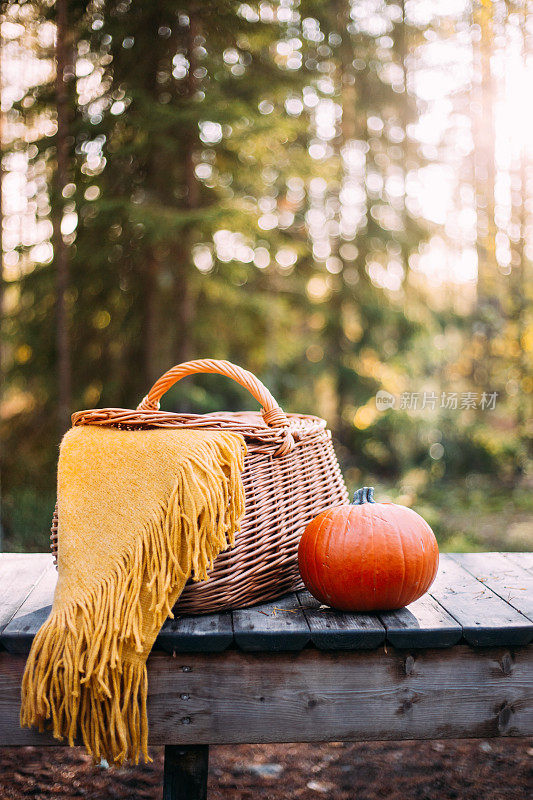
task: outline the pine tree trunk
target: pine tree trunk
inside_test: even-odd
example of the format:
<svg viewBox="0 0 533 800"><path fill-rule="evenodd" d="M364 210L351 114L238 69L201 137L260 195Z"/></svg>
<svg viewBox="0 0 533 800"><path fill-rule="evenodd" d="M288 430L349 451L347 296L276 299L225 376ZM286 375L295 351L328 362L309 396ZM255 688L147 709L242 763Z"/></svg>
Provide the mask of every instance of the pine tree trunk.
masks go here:
<svg viewBox="0 0 533 800"><path fill-rule="evenodd" d="M512 272L514 303L514 314L516 315L517 329L519 388L517 403L518 436L528 450L528 457L532 456L533 440L528 434L528 424L531 408L530 396L525 387L530 372L528 357L525 347L525 341L528 325L527 315L528 311L528 287L531 283L530 264L526 247L530 222L528 210L528 192L529 166L526 145L523 141L520 152L519 175L520 187L518 224L520 229L520 237L517 244L518 262ZM522 48L522 67L525 74L531 53L531 38L527 32L529 17L528 3L524 3L521 10Z"/></svg>
<svg viewBox="0 0 533 800"><path fill-rule="evenodd" d="M4 304L4 289L3 250L3 116L0 112L0 399L4 398L5 380L4 334L3 326ZM0 89L2 86L3 50L3 39L0 26ZM3 474L4 466L4 447L0 444L0 475ZM3 551L3 527L0 519L0 551ZM2 486L0 482L0 508L2 500ZM0 8L3 13L4 9L3 2Z"/></svg>
<svg viewBox="0 0 533 800"><path fill-rule="evenodd" d="M401 20L395 27L395 40L396 50L403 75L403 89L404 93L403 102L399 103L400 123L404 136L402 143L398 146L402 153L401 162L401 167L403 175L403 191L402 218L404 229L408 228L408 215L406 203L407 197L406 183L409 169L408 165L409 157L409 141L407 133L409 119L407 77L407 68L406 63L408 51L406 29L405 0L401 0L400 6L402 13ZM406 285L409 272L409 249L404 236L401 240L401 258L404 271L402 285Z"/></svg>
<svg viewBox="0 0 533 800"><path fill-rule="evenodd" d="M55 200L53 216L53 239L56 276L56 329L58 400L58 425L61 434L69 427L71 406L71 381L70 340L67 304L67 294L69 279L69 258L68 247L61 234L62 204L63 190L68 182L68 168L69 154L68 135L69 129L68 96L66 80L66 69L68 65L68 0L56 0L56 24L57 28L56 61L56 75L55 84L57 119L56 152L57 163L55 177Z"/></svg>
<svg viewBox="0 0 533 800"><path fill-rule="evenodd" d="M357 114L358 92L352 63L353 57L353 49L347 31L347 27L350 17L350 7L349 0L336 0L333 9L335 27L342 39L335 77L338 91L341 97L342 117L334 142L334 148L339 167L338 178L340 188L345 177L342 155L343 147L357 136ZM329 349L328 356L334 366L334 386L336 398L336 407L334 424L337 441L342 445L347 444L348 437L345 422L343 418L344 410L348 401L346 382L346 358L347 344L343 321L343 314L346 292L343 271L331 278L335 281L334 291L330 302ZM341 258L340 253L341 238L339 234L335 241L334 253L337 258Z"/></svg>
<svg viewBox="0 0 533 800"><path fill-rule="evenodd" d="M176 288L177 335L175 349L175 357L177 363L189 360L194 357L194 347L192 339L192 327L195 315L196 297L192 283L192 251L193 241L191 225L184 229L181 245L178 252ZM199 207L200 203L199 185L195 173L194 154L197 144L196 132L192 129L185 134L185 163L186 207L191 210ZM192 10L189 15L190 19L187 37L187 56L189 63L187 82L186 102L192 102L197 88L197 79L195 75L197 60L195 53L195 41L200 31L197 17Z"/></svg>
<svg viewBox="0 0 533 800"><path fill-rule="evenodd" d="M495 117L494 104L496 96L496 87L491 68L491 56L493 41L493 6L480 5L475 18L479 25L481 34L474 52L478 66L478 103L479 109L476 120L475 135L476 146L474 160L474 179L478 225L477 230L478 275L477 282L477 316L481 323L482 339L478 358L474 368L474 379L483 391L492 391L492 342L495 332L495 321L500 311L498 284L498 270L495 254L496 232L494 214L495 168Z"/></svg>
<svg viewBox="0 0 533 800"><path fill-rule="evenodd" d="M3 323L4 302L3 242L3 119L3 114L0 113L0 324ZM4 347L3 328L0 331L0 397L3 397L4 381ZM3 68L3 38L0 24L0 89L3 84L2 80ZM4 5L2 2L0 9L3 18Z"/></svg>
<svg viewBox="0 0 533 800"><path fill-rule="evenodd" d="M160 267L154 254L145 268L144 279L144 315L143 338L144 362L144 381L147 391L159 377L158 370L158 322L159 314L158 291L158 276Z"/></svg>

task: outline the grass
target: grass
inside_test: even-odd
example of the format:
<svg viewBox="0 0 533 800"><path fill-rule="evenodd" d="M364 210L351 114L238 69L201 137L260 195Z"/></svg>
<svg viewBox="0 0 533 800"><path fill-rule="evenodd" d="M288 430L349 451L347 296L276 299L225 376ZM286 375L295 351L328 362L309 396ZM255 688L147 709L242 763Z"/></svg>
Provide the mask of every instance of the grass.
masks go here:
<svg viewBox="0 0 533 800"><path fill-rule="evenodd" d="M524 481L512 487L504 486L499 482L486 476L471 474L461 480L432 482L424 471L413 471L394 483L376 479L376 499L387 500L410 506L426 519L435 532L442 552L511 551L533 551L533 488L529 482Z"/></svg>
<svg viewBox="0 0 533 800"><path fill-rule="evenodd" d="M4 497L2 503L2 522L3 534L0 549L5 552L43 552L48 550L50 545L49 537L53 511L55 503L55 495L47 494L32 488L24 488L16 491Z"/></svg>
<svg viewBox="0 0 533 800"><path fill-rule="evenodd" d="M533 551L533 486L526 480L513 487L506 487L499 482L484 476L472 474L454 482L432 481L426 470L412 470L397 481L385 481L380 477L364 476L364 484L375 486L376 500L387 500L410 506L425 518L434 530L442 552L495 551ZM26 487L5 498L3 503L4 535L1 549L5 551L28 552L44 551L48 549L51 518L56 497ZM346 475L349 488L361 484L361 476L353 472Z"/></svg>

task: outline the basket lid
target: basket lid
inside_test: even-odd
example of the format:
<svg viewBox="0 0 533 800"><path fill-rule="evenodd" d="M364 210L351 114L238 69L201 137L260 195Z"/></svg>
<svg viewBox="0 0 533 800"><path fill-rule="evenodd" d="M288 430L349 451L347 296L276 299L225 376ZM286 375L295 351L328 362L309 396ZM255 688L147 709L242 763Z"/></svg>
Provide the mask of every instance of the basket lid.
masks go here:
<svg viewBox="0 0 533 800"><path fill-rule="evenodd" d="M247 443L253 445L254 452L268 452L277 451L290 433L295 445L326 433L326 421L316 416L299 414L285 414L288 424L282 428L268 426L259 412L216 412L203 414L179 413L157 410L138 410L118 408L104 408L78 411L72 417L72 425L94 425L129 430L158 428L223 429L241 434Z"/></svg>

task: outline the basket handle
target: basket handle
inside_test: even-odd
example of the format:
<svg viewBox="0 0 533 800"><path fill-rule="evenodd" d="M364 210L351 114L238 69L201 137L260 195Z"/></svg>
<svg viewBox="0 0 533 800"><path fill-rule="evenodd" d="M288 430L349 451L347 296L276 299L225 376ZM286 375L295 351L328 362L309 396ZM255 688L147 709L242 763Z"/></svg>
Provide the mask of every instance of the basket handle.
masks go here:
<svg viewBox="0 0 533 800"><path fill-rule="evenodd" d="M182 363L172 368L159 378L138 406L136 410L158 410L160 406L160 399L169 388L184 377L199 373L214 373L224 375L234 380L249 391L256 400L260 403L262 416L267 426L275 428L285 428L285 437L282 445L275 455L283 455L291 450L294 445L294 440L289 428L289 420L270 392L259 379L250 372L228 361L212 359L201 359Z"/></svg>

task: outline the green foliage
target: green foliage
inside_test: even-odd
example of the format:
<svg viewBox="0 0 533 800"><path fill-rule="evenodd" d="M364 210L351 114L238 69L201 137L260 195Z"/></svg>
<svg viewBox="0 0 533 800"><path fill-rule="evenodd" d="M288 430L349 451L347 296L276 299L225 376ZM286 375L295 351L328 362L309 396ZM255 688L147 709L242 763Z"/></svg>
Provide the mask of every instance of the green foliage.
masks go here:
<svg viewBox="0 0 533 800"><path fill-rule="evenodd" d="M506 551L531 551L531 516L533 512L533 497L527 486L505 487L491 476L471 473L459 480L455 479L434 481L426 469L414 469L407 472L398 480L393 481L364 472L364 482L375 486L376 500L396 502L410 506L425 519L435 532L442 552ZM360 477L348 468L347 473L350 493L362 483Z"/></svg>
<svg viewBox="0 0 533 800"><path fill-rule="evenodd" d="M2 546L4 551L13 552L42 552L48 550L50 544L49 537L55 498L53 494L40 492L30 487L13 490L4 501L4 518L8 521L3 530L3 537Z"/></svg>
<svg viewBox="0 0 533 800"><path fill-rule="evenodd" d="M242 364L263 379L286 410L319 414L328 418L349 482L369 473L419 502L445 543L474 548L484 543L474 525L460 538L460 526L447 522L445 494L481 474L511 487L527 480L524 352L517 344L529 335L510 318L495 331L491 344L501 352L495 375L503 403L495 412L421 415L397 409L377 414L374 401L376 391L467 390L488 367L488 356L481 363L471 314L460 312L415 274L411 266L436 228L408 203L407 183L436 157L412 132L421 112L407 75L426 40L423 29L397 4L377 3L371 16L362 4L347 1L247 4L226 0L143 3L109 0L69 4L69 46L78 75L68 79L70 120L67 140L69 183L60 193L56 187L58 135L42 122L55 118L53 78L30 86L9 112L12 125L22 131L5 150L27 156L35 221L47 225L53 212L77 217L64 239L68 246L70 283L66 298L72 359L72 408L136 405L156 378L172 364L195 357L224 358ZM49 258L35 264L31 242L20 241L20 268L9 283L2 331L6 373L6 409L0 428L5 443L3 480L5 540L13 547L41 546L51 507L57 450L56 264ZM256 407L243 390L224 379L203 376L185 381L167 394L163 408L201 412ZM36 57L46 59L36 31L45 18L54 19L54 4L12 4L33 8L30 48ZM475 516L482 504L456 496L456 506Z"/></svg>
<svg viewBox="0 0 533 800"><path fill-rule="evenodd" d="M353 456L353 461L361 470L397 478L414 468L419 467L426 462L428 447L424 440L424 426L404 412L391 411L381 415L372 426L364 430L352 429L348 447Z"/></svg>
<svg viewBox="0 0 533 800"><path fill-rule="evenodd" d="M400 478L413 469L423 469L435 479L460 479L466 475L476 474L491 476L512 485L523 472L525 460L523 445L518 441L493 431L477 423L470 425L457 424L457 420L443 418L436 429L434 420L415 417L403 411L388 411L378 417L375 423L363 430L352 428L348 445L352 463L362 470L376 473L389 478ZM438 449L431 448L435 444L439 445Z"/></svg>

